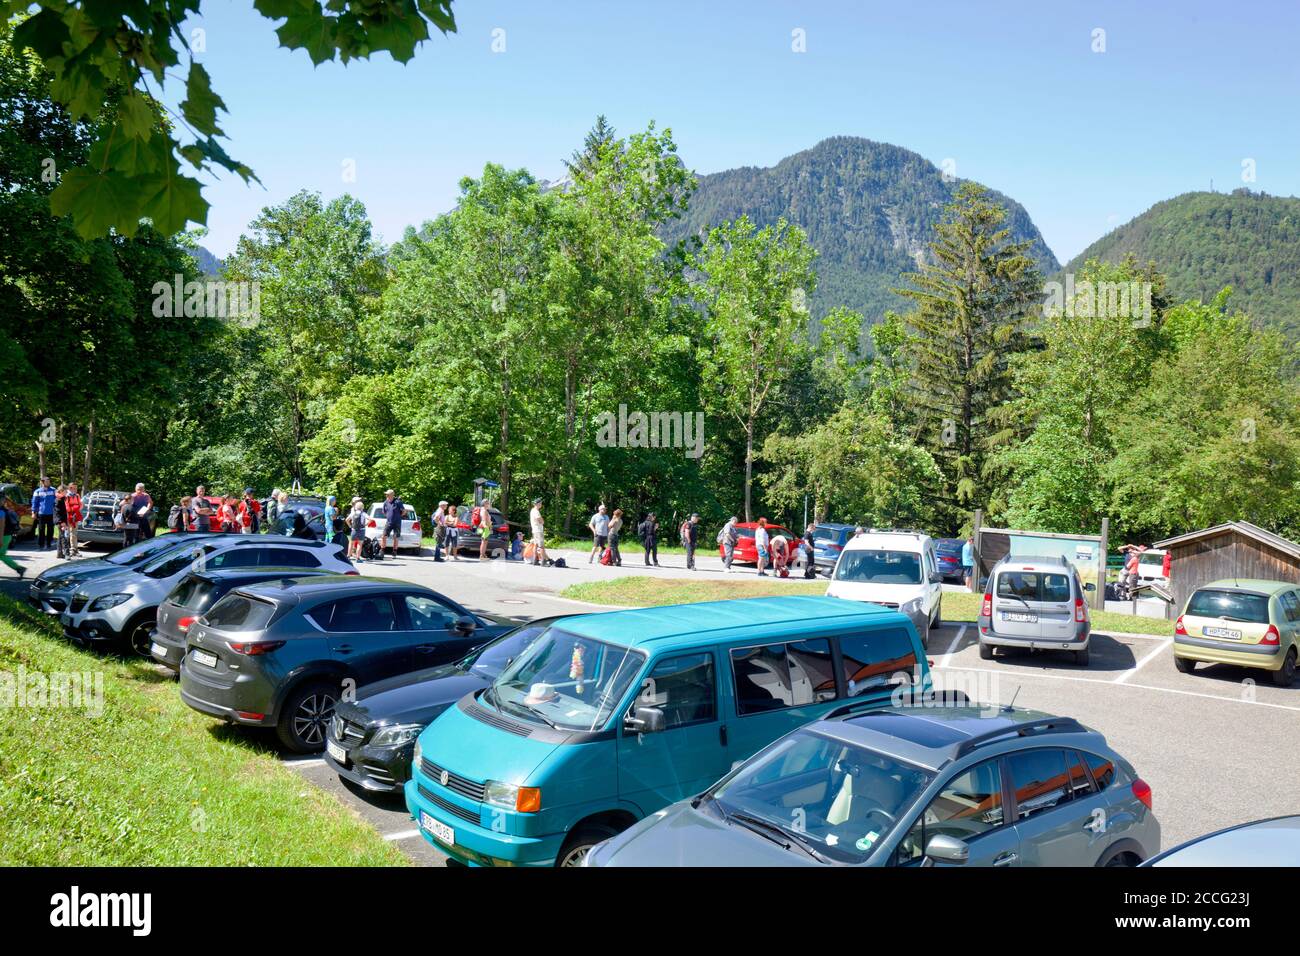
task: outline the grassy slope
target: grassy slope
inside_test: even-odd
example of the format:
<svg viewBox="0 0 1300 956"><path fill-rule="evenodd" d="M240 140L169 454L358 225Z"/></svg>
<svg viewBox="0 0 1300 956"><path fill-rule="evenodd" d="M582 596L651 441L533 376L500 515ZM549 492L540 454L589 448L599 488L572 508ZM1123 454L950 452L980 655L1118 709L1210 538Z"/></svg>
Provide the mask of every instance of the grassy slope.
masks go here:
<svg viewBox="0 0 1300 956"><path fill-rule="evenodd" d="M90 672L103 674L103 713L97 717L70 707L0 707L0 865L399 865L405 859L368 826L332 798L283 767L263 743L223 727L184 706L173 682L142 661L127 662L82 651L64 641L50 621L6 597L0 597L0 671L16 675L20 665L30 672Z"/></svg>
<svg viewBox="0 0 1300 956"><path fill-rule="evenodd" d="M794 594L825 594L827 583L823 580L815 581L743 578L739 579L672 579L631 576L607 581L571 585L561 592L562 597L599 604L631 606L652 606L726 599ZM1100 632L1172 635L1173 622L1100 611L1091 611L1094 629ZM978 612L980 595L945 591L942 601L942 616L945 621L974 622Z"/></svg>

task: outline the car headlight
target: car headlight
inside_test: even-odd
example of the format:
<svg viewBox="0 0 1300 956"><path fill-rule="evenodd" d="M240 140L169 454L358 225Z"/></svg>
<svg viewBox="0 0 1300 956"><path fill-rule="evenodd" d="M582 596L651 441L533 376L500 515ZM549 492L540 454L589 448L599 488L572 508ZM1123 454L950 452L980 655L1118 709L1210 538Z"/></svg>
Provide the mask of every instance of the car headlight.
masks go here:
<svg viewBox="0 0 1300 956"><path fill-rule="evenodd" d="M406 744L417 738L423 729L423 725L417 724L403 724L383 728L377 732L372 741L372 746L394 746Z"/></svg>
<svg viewBox="0 0 1300 956"><path fill-rule="evenodd" d="M134 595L127 593L116 593L97 598L90 605L89 610L94 611L100 611L107 610L120 605L131 599Z"/></svg>
<svg viewBox="0 0 1300 956"><path fill-rule="evenodd" d="M418 767L422 759L422 748L417 736L413 754L413 766Z"/></svg>
<svg viewBox="0 0 1300 956"><path fill-rule="evenodd" d="M918 597L911 600L901 605L899 609L901 613L909 616L921 612L923 605L923 599Z"/></svg>
<svg viewBox="0 0 1300 956"><path fill-rule="evenodd" d="M490 780L485 783L483 802L524 813L537 812L540 808L540 789L531 787L523 787Z"/></svg>

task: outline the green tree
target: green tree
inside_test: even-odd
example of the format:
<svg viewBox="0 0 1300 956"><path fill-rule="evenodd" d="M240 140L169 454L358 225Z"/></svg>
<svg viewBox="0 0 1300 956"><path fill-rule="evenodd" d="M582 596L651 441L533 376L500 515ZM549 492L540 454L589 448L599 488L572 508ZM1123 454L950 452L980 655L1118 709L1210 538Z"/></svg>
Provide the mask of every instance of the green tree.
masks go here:
<svg viewBox="0 0 1300 956"><path fill-rule="evenodd" d="M1012 242L1003 209L989 200L985 188L968 182L959 189L929 247L933 261L924 262L920 272L904 276L913 286L896 290L916 305L905 318L910 333L908 351L913 367L914 399L918 407L924 441L939 461L948 479L943 495L951 523L962 509L987 503L990 492L984 462L1003 437L993 416L997 409L1013 397L1012 359L1027 346L1026 321L1041 291L1040 278L1027 252L1030 242Z"/></svg>

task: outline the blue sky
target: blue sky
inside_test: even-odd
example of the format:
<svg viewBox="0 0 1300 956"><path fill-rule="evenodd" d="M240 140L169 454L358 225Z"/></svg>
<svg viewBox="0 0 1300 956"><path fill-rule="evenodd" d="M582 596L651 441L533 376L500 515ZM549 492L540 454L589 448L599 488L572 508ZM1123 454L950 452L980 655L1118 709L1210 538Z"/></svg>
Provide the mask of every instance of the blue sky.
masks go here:
<svg viewBox="0 0 1300 956"><path fill-rule="evenodd" d="M205 0L201 60L231 112L223 121L231 154L255 168L265 189L229 177L209 184L209 249L225 256L257 212L302 188L360 197L384 241L454 205L459 177L477 174L489 160L554 179L599 112L624 134L655 123L672 129L685 163L701 174L742 165L768 166L831 135L857 135L910 148L937 163L955 160L956 174L995 187L1023 203L1061 261L1160 200L1190 190L1248 187L1282 195L1300 194L1300 59L1295 50L1300 6L1292 2L1001 2L789 0L461 0L454 5L460 32L426 42L405 67L387 57L313 68L305 52L279 50L273 28L246 0ZM794 30L804 30L806 53L792 51ZM1254 160L1255 181L1243 184L1243 160ZM493 52L493 30L504 30L505 52ZM1104 30L1105 52L1094 52L1096 29ZM354 162L355 181L344 181L345 161Z"/></svg>

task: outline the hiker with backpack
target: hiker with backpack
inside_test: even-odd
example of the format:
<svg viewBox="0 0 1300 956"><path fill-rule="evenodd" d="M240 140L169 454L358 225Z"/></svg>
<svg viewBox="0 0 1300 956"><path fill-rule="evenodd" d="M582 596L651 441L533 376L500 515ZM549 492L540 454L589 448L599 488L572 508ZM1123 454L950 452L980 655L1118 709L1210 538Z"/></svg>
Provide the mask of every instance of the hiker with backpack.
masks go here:
<svg viewBox="0 0 1300 956"><path fill-rule="evenodd" d="M261 512L261 506L254 496L254 490L250 487L244 489L243 498L239 504L238 511L238 522L241 533L250 534L256 534L259 530L259 520Z"/></svg>
<svg viewBox="0 0 1300 956"><path fill-rule="evenodd" d="M686 550L686 567L690 570L695 570L695 551L698 544L700 515L694 512L682 525L682 543Z"/></svg>
<svg viewBox="0 0 1300 956"><path fill-rule="evenodd" d="M725 573L731 573L735 549L739 535L736 526L738 519L734 514L728 520L720 531L717 537L717 543L723 547L724 551L723 560Z"/></svg>
<svg viewBox="0 0 1300 956"><path fill-rule="evenodd" d="M649 512L644 520L638 525L637 534L643 545L645 556L645 566L659 567L657 556L657 536L660 528L654 512Z"/></svg>
<svg viewBox="0 0 1300 956"><path fill-rule="evenodd" d="M362 553L362 546L366 538L365 532L367 521L363 499L358 496L352 500L352 508L348 518L348 524L350 532L350 538L348 554L349 558L358 561L363 560Z"/></svg>

